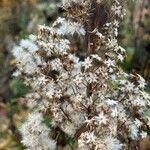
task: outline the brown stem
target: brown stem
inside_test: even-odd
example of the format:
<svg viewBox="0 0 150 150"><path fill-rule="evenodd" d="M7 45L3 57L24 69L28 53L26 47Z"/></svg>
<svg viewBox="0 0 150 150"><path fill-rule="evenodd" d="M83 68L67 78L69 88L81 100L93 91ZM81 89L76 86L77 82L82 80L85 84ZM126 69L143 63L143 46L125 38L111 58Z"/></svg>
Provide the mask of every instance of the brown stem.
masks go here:
<svg viewBox="0 0 150 150"><path fill-rule="evenodd" d="M107 21L108 17L109 9L106 4L101 3L97 3L96 0L93 0L92 2L91 11L88 13L90 14L85 24L86 34L85 40L86 44L86 55L89 56L91 54L95 53L96 47L97 49L97 44L98 38L96 34L92 32L94 29L98 29L100 31L102 27ZM88 129L87 123L84 123L77 131L74 137L76 139L78 139L82 133L87 131ZM90 97L92 93L93 85L90 83L88 83L87 86L87 96Z"/></svg>
<svg viewBox="0 0 150 150"><path fill-rule="evenodd" d="M87 20L85 24L86 32L86 47L87 53L86 51L87 56L93 53L95 53L95 52L97 45L97 39L98 37L93 33L92 32L93 30L97 28L99 30L101 30L102 26L107 22L108 17L109 9L106 4L101 3L97 3L96 0L94 0L92 3L91 7L91 11L89 13L89 18L88 16Z"/></svg>
<svg viewBox="0 0 150 150"><path fill-rule="evenodd" d="M95 51L97 48L97 44L98 38L96 34L92 32L94 29L98 29L100 31L102 27L106 22L108 18L108 16L109 8L105 5L107 4L99 3L98 3L94 0L92 3L91 7L91 11L88 13L90 14L85 24L86 32L86 55L89 56L91 54L95 53ZM89 83L87 86L87 95L88 97L91 96L92 93L92 89L93 85Z"/></svg>
<svg viewBox="0 0 150 150"><path fill-rule="evenodd" d="M61 110L66 117L71 124L72 122L72 121L69 117L67 113L63 110L64 109L60 107Z"/></svg>
<svg viewBox="0 0 150 150"><path fill-rule="evenodd" d="M87 123L84 123L77 131L75 135L74 136L75 139L78 139L82 133L87 131L88 128Z"/></svg>

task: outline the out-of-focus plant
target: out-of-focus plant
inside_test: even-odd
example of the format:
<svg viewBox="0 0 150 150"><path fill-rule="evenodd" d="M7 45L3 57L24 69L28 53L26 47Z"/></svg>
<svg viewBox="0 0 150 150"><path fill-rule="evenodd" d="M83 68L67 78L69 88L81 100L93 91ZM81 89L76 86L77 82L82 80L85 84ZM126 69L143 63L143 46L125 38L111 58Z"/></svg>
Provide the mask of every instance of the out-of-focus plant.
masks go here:
<svg viewBox="0 0 150 150"><path fill-rule="evenodd" d="M137 13L137 15L135 14L136 19L135 20L136 30L135 47L135 53L132 64L132 68L135 69L147 79L149 79L150 71L150 66L149 59L150 55L148 46L150 42L150 41L146 40L145 38L144 40L145 34L146 36L150 34L148 22L149 22L150 6L150 2L146 0L144 0L140 2L136 9L135 13ZM137 65L136 66L136 61L139 64Z"/></svg>
<svg viewBox="0 0 150 150"><path fill-rule="evenodd" d="M124 70L129 73L131 69L132 62L135 52L135 35L136 37L135 32L135 25L133 24L134 14L135 8L138 2L139 1L128 1L124 3L126 10L126 14L125 18L121 23L120 28L119 37L118 39L120 44L124 47L125 47L127 52L126 55L125 59L121 64Z"/></svg>
<svg viewBox="0 0 150 150"><path fill-rule="evenodd" d="M18 130L20 122L22 121L25 116L27 110L24 106L21 101L17 100L18 97L22 96L27 93L27 88L20 80L16 80L12 79L12 73L15 67L11 64L14 64L14 60L12 58L10 54L10 51L13 46L15 39L17 39L25 37L27 33L26 30L29 21L33 6L36 4L36 0L28 0L24 1L20 0L1 0L0 3L0 58L0 149L3 150L18 150L23 149L22 144L20 143Z"/></svg>
<svg viewBox="0 0 150 150"><path fill-rule="evenodd" d="M127 59L132 57L132 61L131 59L130 62L127 60L125 60L123 66L124 66L126 71L131 72L137 72L147 79L148 81L150 77L150 67L149 56L150 58L149 49L149 42L150 44L149 38L148 38L150 34L149 27L149 22L150 6L150 2L147 0L142 0L140 1L133 1L135 2L128 1L128 4L126 8L127 10L127 15L126 19L122 24L121 28L121 32L119 40L121 44L129 49L130 52L128 54L126 58ZM131 51L132 49L132 53L130 53Z"/></svg>

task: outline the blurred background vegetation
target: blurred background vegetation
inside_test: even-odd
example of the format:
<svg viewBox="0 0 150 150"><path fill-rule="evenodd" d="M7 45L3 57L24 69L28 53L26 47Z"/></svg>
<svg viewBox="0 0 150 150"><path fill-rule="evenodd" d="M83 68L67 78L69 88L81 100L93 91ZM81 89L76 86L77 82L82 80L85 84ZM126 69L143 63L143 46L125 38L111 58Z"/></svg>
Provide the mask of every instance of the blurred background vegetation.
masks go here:
<svg viewBox="0 0 150 150"><path fill-rule="evenodd" d="M25 38L30 34L36 33L38 24L43 24L50 25L58 16L63 15L63 10L59 0L0 0L0 65L0 150L22 150L23 148L20 142L20 136L18 130L28 111L27 107L22 99L25 94L30 90L24 85L22 81L18 80L12 78L12 74L15 70L15 61L11 54L11 50L15 43L17 43L20 39ZM120 29L119 39L119 43L127 50L127 55L124 62L121 65L124 70L129 73L131 72L134 73L136 72L142 75L146 80L148 84L146 90L150 92L150 0L131 1L133 2L128 1L125 5L127 12L127 16L122 22ZM71 144L72 140L65 137ZM46 120L48 123L50 122Z"/></svg>

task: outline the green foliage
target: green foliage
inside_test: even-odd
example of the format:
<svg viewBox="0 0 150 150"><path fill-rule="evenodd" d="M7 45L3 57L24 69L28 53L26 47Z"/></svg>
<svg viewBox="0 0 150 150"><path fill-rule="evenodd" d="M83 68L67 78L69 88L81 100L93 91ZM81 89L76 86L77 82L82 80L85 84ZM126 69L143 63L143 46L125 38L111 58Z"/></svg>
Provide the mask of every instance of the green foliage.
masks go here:
<svg viewBox="0 0 150 150"><path fill-rule="evenodd" d="M26 28L28 24L28 16L26 12L24 11L26 10L23 10L19 13L18 17L19 15L19 19L18 20L20 29L19 38L24 38L27 33L26 32Z"/></svg>
<svg viewBox="0 0 150 150"><path fill-rule="evenodd" d="M9 86L10 84L10 88L14 94L14 95L19 96L25 95L29 90L29 89L25 84L24 85L22 81L14 79L15 80L11 80Z"/></svg>
<svg viewBox="0 0 150 150"><path fill-rule="evenodd" d="M126 59L121 63L120 64L125 72L129 72L129 71L131 67L132 62L135 51L134 47L127 47L126 52Z"/></svg>
<svg viewBox="0 0 150 150"><path fill-rule="evenodd" d="M51 126L51 121L52 121L50 117L48 116L44 116L44 120L43 123L45 123L47 127L51 128L52 124Z"/></svg>
<svg viewBox="0 0 150 150"><path fill-rule="evenodd" d="M57 140L59 145L64 146L69 145L70 149L74 149L73 148L75 145L75 140L67 135L63 132L62 131L58 138L58 140Z"/></svg>
<svg viewBox="0 0 150 150"><path fill-rule="evenodd" d="M4 58L4 54L0 51L0 66L3 62Z"/></svg>

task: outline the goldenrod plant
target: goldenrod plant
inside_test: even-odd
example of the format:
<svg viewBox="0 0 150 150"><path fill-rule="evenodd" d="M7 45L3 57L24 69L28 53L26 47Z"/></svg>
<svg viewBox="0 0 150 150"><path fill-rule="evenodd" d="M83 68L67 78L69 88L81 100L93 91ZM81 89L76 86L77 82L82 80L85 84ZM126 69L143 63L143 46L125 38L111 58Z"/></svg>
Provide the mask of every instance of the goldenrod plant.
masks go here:
<svg viewBox="0 0 150 150"><path fill-rule="evenodd" d="M56 150L59 146L59 140L60 133L64 133L74 141L70 148L77 150L123 150L138 149L137 141L148 136L148 131L150 124L150 118L144 114L149 108L149 101L150 97L144 90L146 83L144 79L139 74L126 74L117 63L124 60L125 53L125 49L118 45L117 38L119 24L125 13L121 0L62 0L62 4L63 8L66 12L66 18L58 18L50 27L43 25L39 26L39 30L37 35L30 35L28 39L21 40L19 45L14 47L12 52L16 59L18 68L13 75L18 78L22 78L27 86L31 87L31 91L26 96L27 104L32 110L27 119L20 129L22 136L22 142L27 150ZM76 34L84 41L84 54L82 59L71 49L72 41L68 38ZM50 127L46 125L43 118L48 117L52 120Z"/></svg>

